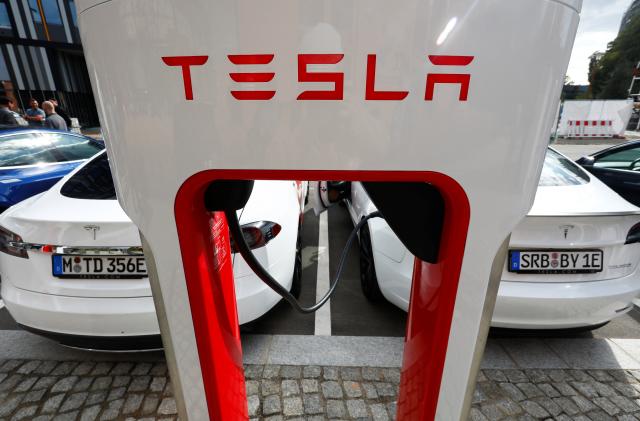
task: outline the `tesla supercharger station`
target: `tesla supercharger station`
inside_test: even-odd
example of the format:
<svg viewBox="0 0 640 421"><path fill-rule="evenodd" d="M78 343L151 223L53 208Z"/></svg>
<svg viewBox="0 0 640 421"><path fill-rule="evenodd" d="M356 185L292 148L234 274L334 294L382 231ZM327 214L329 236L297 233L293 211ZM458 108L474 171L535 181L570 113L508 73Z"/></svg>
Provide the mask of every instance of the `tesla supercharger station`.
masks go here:
<svg viewBox="0 0 640 421"><path fill-rule="evenodd" d="M209 185L218 179L363 180L378 207L403 242L416 256L397 413L399 420L457 420L466 417L485 340L510 232L531 207L577 26L581 0L348 0L77 0L81 34L120 202L141 232L170 371L182 419L224 421L248 418L227 225L223 212L204 204ZM234 193L218 189L217 198ZM409 230L403 220L414 221Z"/></svg>

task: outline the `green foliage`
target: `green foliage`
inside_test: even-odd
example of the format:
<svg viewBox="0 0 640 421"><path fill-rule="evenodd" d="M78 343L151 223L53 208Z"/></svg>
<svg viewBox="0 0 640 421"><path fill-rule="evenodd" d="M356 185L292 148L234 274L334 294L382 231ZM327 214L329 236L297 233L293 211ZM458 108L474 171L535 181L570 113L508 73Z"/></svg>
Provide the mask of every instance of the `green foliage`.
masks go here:
<svg viewBox="0 0 640 421"><path fill-rule="evenodd" d="M602 55L594 54L591 59L589 70L590 93L592 98L603 99L623 99L628 97L628 90L634 69L640 60L640 14L637 14L618 35L616 39L610 43L606 52Z"/></svg>

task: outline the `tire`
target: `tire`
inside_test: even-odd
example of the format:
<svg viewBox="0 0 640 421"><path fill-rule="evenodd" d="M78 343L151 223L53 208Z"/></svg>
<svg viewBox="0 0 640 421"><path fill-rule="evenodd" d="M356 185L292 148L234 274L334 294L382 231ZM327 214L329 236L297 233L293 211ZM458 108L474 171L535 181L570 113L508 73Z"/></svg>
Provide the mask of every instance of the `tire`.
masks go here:
<svg viewBox="0 0 640 421"><path fill-rule="evenodd" d="M296 251L294 267L293 275L292 284L290 292L295 298L299 298L301 292L302 284L302 248L301 229L301 225L298 228L298 233L296 243Z"/></svg>
<svg viewBox="0 0 640 421"><path fill-rule="evenodd" d="M371 239L368 224L365 224L360 231L359 252L360 266L360 274L361 288L364 295L369 301L376 302L382 301L384 298L380 290L375 270Z"/></svg>

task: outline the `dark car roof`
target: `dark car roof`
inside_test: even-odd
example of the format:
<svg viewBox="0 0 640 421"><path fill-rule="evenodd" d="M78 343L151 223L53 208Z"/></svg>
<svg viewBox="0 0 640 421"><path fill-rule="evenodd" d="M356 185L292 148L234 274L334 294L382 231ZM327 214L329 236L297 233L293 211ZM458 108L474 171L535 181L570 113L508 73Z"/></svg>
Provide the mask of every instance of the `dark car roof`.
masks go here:
<svg viewBox="0 0 640 421"><path fill-rule="evenodd" d="M609 152L621 149L625 149L633 147L638 146L640 145L640 139L636 140L632 140L622 143L614 145L611 146L591 154L590 157L597 157L602 154L609 153Z"/></svg>

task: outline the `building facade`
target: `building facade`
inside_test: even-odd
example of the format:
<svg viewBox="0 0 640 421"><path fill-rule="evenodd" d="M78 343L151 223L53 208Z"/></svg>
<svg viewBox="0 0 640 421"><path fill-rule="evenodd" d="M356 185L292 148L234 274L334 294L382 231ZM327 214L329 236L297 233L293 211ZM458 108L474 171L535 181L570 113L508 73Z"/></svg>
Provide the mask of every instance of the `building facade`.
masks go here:
<svg viewBox="0 0 640 421"><path fill-rule="evenodd" d="M0 88L3 94L12 98L21 110L28 108L28 100L33 97L39 101L55 97L61 106L65 108L71 117L77 117L83 126L94 126L99 124L79 35L75 5L75 0L0 0Z"/></svg>

